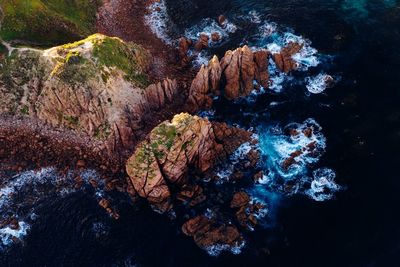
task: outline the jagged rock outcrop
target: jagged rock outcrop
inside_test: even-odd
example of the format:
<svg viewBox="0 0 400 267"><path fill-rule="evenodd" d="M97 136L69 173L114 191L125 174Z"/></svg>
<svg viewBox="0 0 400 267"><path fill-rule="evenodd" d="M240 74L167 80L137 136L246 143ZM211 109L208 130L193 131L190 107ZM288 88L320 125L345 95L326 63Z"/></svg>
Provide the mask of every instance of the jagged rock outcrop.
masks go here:
<svg viewBox="0 0 400 267"><path fill-rule="evenodd" d="M253 89L253 83L255 72L255 66L253 52L246 46L242 47L244 48L239 48L233 51L227 51L221 61L221 66L226 83L225 88L225 97L230 100L235 99L241 96L246 96L250 94Z"/></svg>
<svg viewBox="0 0 400 267"><path fill-rule="evenodd" d="M36 118L53 126L69 128L101 140L105 140L110 153L121 148L132 148L135 140L135 132L143 128L142 115L152 110L158 110L167 104L172 102L177 92L177 84L175 80L166 79L152 86L146 73L151 63L151 58L147 51L140 46L132 43L127 43L118 38L113 38L98 34L94 34L83 40L45 50L23 49L15 50L11 56L6 58L0 68L0 113L19 114Z"/></svg>
<svg viewBox="0 0 400 267"><path fill-rule="evenodd" d="M202 66L191 85L188 102L189 108L193 111L203 108L206 109L211 107L212 103L212 97L219 94L219 88L223 89L223 96L229 100L236 99L240 97L248 96L255 89L259 89L259 87L268 88L270 84L268 66L269 58L272 57L279 70L286 73L297 69L298 63L293 59L293 55L300 52L303 46L302 44L291 42L278 53L272 54L266 50L251 51L250 47L244 46L232 51L227 51L220 62L216 56L212 58L207 66Z"/></svg>
<svg viewBox="0 0 400 267"><path fill-rule="evenodd" d="M298 68L298 64L297 63L292 57L292 56L300 51L303 47L303 45L298 43L290 42L287 46L282 49L279 53L273 54L273 59L280 71L287 73Z"/></svg>
<svg viewBox="0 0 400 267"><path fill-rule="evenodd" d="M268 60L270 56L270 52L266 50L258 50L260 51L256 51L252 54L254 55L255 69L255 79L262 87L267 88L269 87L269 79L268 64Z"/></svg>
<svg viewBox="0 0 400 267"><path fill-rule="evenodd" d="M181 66L187 66L191 61L191 57L188 56L188 52L190 48L193 43L192 40L189 39L184 37L182 37L179 39L179 43L178 50Z"/></svg>
<svg viewBox="0 0 400 267"><path fill-rule="evenodd" d="M230 127L224 123L212 123L206 119L184 113L176 115L171 121L165 121L152 130L147 139L138 145L132 157L127 161L126 168L130 182L141 197L146 198L155 209L161 212L168 211L172 206L171 188L178 192L174 198L194 206L204 200L203 191L188 174L189 170L204 174L211 173L213 167L222 162L242 144L251 138L251 133L241 129Z"/></svg>
<svg viewBox="0 0 400 267"><path fill-rule="evenodd" d="M134 154L128 161L126 167L131 182L139 195L147 199L152 206L156 209L163 212L167 211L171 207L170 192L169 185L174 185L182 187L188 183L188 179L187 174L189 167L195 168L200 172L204 173L211 169L215 162L223 151L222 145L216 142L214 132L212 125L208 120L182 113L174 117L171 122L165 121L151 131L148 139L139 144Z"/></svg>
<svg viewBox="0 0 400 267"><path fill-rule="evenodd" d="M194 80L192 82L189 93L189 103L193 103L190 107L191 111L194 112L198 109L198 107L210 108L212 104L212 100L211 95L218 94L220 87L220 82L222 71L219 61L217 56L214 56L209 62L208 66L202 65Z"/></svg>
<svg viewBox="0 0 400 267"><path fill-rule="evenodd" d="M207 66L202 66L191 85L188 102L193 111L199 108L209 108L212 104L212 96L218 95L222 83L224 88L223 92L225 97L230 100L249 95L254 90L254 80L266 89L269 85L268 60L270 53L264 50L253 52L246 46L232 51L227 51L220 63L216 55L212 58Z"/></svg>

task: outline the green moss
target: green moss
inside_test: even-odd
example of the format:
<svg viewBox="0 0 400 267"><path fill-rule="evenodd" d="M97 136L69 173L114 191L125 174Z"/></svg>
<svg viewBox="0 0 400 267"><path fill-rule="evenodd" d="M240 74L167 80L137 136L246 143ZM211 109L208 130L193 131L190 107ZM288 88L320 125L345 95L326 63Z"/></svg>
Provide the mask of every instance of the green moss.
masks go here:
<svg viewBox="0 0 400 267"><path fill-rule="evenodd" d="M0 37L5 40L22 40L28 43L35 43L41 45L51 45L69 42L73 40L77 40L95 31L96 13L98 8L101 4L102 0L5 0L1 0L0 5L3 12L2 17L2 26L0 30Z"/></svg>
<svg viewBox="0 0 400 267"><path fill-rule="evenodd" d="M96 129L94 134L95 138L102 140L104 140L108 138L111 133L111 127L108 122L105 122L97 128Z"/></svg>
<svg viewBox="0 0 400 267"><path fill-rule="evenodd" d="M76 128L79 124L79 118L74 116L68 116L64 115L63 118L72 128Z"/></svg>
<svg viewBox="0 0 400 267"><path fill-rule="evenodd" d="M156 140L152 141L158 145L162 145L166 147L169 151L173 145L175 140L175 138L177 135L176 129L174 125L171 125L163 123L154 129L153 131L156 136Z"/></svg>
<svg viewBox="0 0 400 267"><path fill-rule="evenodd" d="M20 110L21 113L25 115L28 115L29 114L29 110L28 106L24 105Z"/></svg>
<svg viewBox="0 0 400 267"><path fill-rule="evenodd" d="M94 40L93 56L98 59L100 64L110 68L114 67L122 71L126 74L125 78L130 81L141 87L145 87L149 85L148 77L143 73L142 58L147 56L147 52L140 46L130 43L125 43L118 38L107 37L100 40ZM103 79L107 80L106 75Z"/></svg>
<svg viewBox="0 0 400 267"><path fill-rule="evenodd" d="M4 45L0 43L0 57L1 59L3 55L4 56L8 54L8 50L7 49Z"/></svg>

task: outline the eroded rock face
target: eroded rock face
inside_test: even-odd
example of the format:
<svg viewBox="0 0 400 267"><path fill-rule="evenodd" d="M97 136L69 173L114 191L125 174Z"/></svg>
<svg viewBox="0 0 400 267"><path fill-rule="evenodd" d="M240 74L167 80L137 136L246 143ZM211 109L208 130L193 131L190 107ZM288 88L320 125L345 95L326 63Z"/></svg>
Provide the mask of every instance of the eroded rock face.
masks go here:
<svg viewBox="0 0 400 267"><path fill-rule="evenodd" d="M189 94L189 103L193 110L200 108L207 108L211 107L212 101L212 96L220 94L220 88L223 87L223 93L226 98L230 100L249 95L254 90L254 81L265 88L268 88L269 84L268 61L270 54L268 51L264 50L253 52L246 46L232 51L227 51L221 61L221 63L215 55L209 62L208 66L202 66L192 83Z"/></svg>
<svg viewBox="0 0 400 267"><path fill-rule="evenodd" d="M213 126L208 120L182 113L174 117L171 122L165 121L151 131L148 139L141 143L137 148L134 154L127 162L127 172L130 177L130 181L140 196L146 198L153 207L162 212L167 211L170 207L170 198L171 194L168 185L174 185L182 187L188 183L187 173L190 167L194 168L200 172L204 173L211 169L215 162L223 152L223 148L221 144L216 143Z"/></svg>
<svg viewBox="0 0 400 267"><path fill-rule="evenodd" d="M212 104L211 94L218 94L220 87L220 82L222 70L217 56L214 56L209 63L207 67L203 65L192 82L189 93L189 98L188 100L191 104L190 108L192 112L196 111L199 107L210 108Z"/></svg>
<svg viewBox="0 0 400 267"><path fill-rule="evenodd" d="M221 66L226 81L225 90L225 97L230 100L235 99L241 96L245 96L249 94L253 89L253 83L255 72L255 67L253 53L247 46L242 47L244 48L239 48L233 51L227 51L225 55L221 61Z"/></svg>
<svg viewBox="0 0 400 267"><path fill-rule="evenodd" d="M97 34L75 43L59 46L44 51L27 49L14 51L13 55L7 58L2 65L0 73L0 112L4 113L28 115L56 127L63 127L75 130L100 140L106 141L107 149L112 153L121 148L131 148L134 144L136 131L143 128L142 114L154 110L158 110L172 101L177 92L177 84L175 80L167 79L151 86L146 73L151 63L151 58L147 51L140 46L132 43L126 43L119 39Z"/></svg>

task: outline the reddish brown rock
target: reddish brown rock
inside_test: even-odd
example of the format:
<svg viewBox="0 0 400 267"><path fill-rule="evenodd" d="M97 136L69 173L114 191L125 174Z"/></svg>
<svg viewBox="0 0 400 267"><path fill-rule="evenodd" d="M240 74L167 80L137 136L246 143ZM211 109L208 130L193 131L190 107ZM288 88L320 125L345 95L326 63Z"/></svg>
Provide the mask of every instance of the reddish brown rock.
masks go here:
<svg viewBox="0 0 400 267"><path fill-rule="evenodd" d="M197 185L186 185L184 186L183 186L181 191L177 194L177 199L185 203L187 203L191 206L195 206L200 203L206 200L206 196L203 193L203 188Z"/></svg>
<svg viewBox="0 0 400 267"><path fill-rule="evenodd" d="M195 50L199 51L199 52L205 48L209 47L208 46L209 36L207 34L203 33L201 33L199 39L196 43L194 47L195 49Z"/></svg>
<svg viewBox="0 0 400 267"><path fill-rule="evenodd" d="M219 42L221 39L221 35L217 32L213 32L211 35L211 40L214 42Z"/></svg>
<svg viewBox="0 0 400 267"><path fill-rule="evenodd" d="M255 74L255 66L253 54L251 50L246 46L242 47L244 48L239 48L233 51L227 51L225 55L221 61L221 66L224 77L226 81L225 90L225 97L230 100L235 99L241 96L246 96L250 94L253 89L253 82Z"/></svg>
<svg viewBox="0 0 400 267"><path fill-rule="evenodd" d="M265 206L264 204L255 201L251 201L249 196L244 192L237 192L233 197L231 204L231 208L238 209L235 215L237 220L241 226L248 230L253 230L257 224L257 220L256 215L261 213Z"/></svg>
<svg viewBox="0 0 400 267"><path fill-rule="evenodd" d="M148 139L140 144L137 148L134 155L129 159L126 166L131 182L139 195L147 199L153 207L161 211L167 211L170 207L170 191L167 185L171 183L180 186L187 184L187 172L190 165L202 173L207 172L216 162L216 160L223 151L222 145L216 143L214 132L212 125L208 120L182 113L174 116L173 120L164 122L152 130Z"/></svg>
<svg viewBox="0 0 400 267"><path fill-rule="evenodd" d="M207 67L202 66L192 84L189 94L188 104L193 107L192 113L199 108L209 108L212 103L212 95L219 95L218 90L222 80L224 83L224 97L230 100L249 95L255 89L261 85L266 89L269 85L268 60L269 52L265 50L258 51L254 53L247 46L231 51L227 51L219 64L218 58L215 55ZM258 81L255 86L254 81Z"/></svg>
<svg viewBox="0 0 400 267"><path fill-rule="evenodd" d="M313 134L313 129L311 128L307 128L302 131L305 136L309 138L311 138Z"/></svg>
<svg viewBox="0 0 400 267"><path fill-rule="evenodd" d="M254 52L254 59L256 66L255 78L258 83L264 88L268 88L269 84L268 60L270 53L266 50L261 50Z"/></svg>
<svg viewBox="0 0 400 267"><path fill-rule="evenodd" d="M293 70L296 70L298 66L297 62L292 58L293 55L297 53L302 49L303 45L298 43L290 42L289 44L280 51L280 53L273 54L273 58L276 64L280 71L287 73Z"/></svg>
<svg viewBox="0 0 400 267"><path fill-rule="evenodd" d="M200 108L210 108L212 104L211 94L218 94L219 86L220 88L221 69L218 58L215 55L209 62L208 66L203 65L192 82L191 87L189 93L189 100L188 100L190 111L194 112Z"/></svg>
<svg viewBox="0 0 400 267"><path fill-rule="evenodd" d="M186 66L190 63L191 59L189 58L188 53L189 49L192 44L192 40L188 39L185 37L181 37L179 40L179 45L178 50L179 56L181 63L182 66Z"/></svg>
<svg viewBox="0 0 400 267"><path fill-rule="evenodd" d="M166 105L173 102L174 98L178 93L178 89L177 82L174 78L173 80L167 78L162 81L155 84L150 85L144 90L145 94L145 98L147 101L147 106L142 108L144 109L159 110Z"/></svg>
<svg viewBox="0 0 400 267"><path fill-rule="evenodd" d="M194 240L199 247L203 249L207 249L213 246L218 245L233 247L237 247L241 246L244 240L242 236L234 225L227 225L223 224L221 225L203 215L201 215L187 221L182 227L182 231L185 235L193 237Z"/></svg>
<svg viewBox="0 0 400 267"><path fill-rule="evenodd" d="M249 203L250 199L246 192L238 192L236 193L235 193L231 202L230 207L233 208L239 208L245 206Z"/></svg>
<svg viewBox="0 0 400 267"><path fill-rule="evenodd" d="M222 27L223 27L225 26L227 22L226 19L224 15L220 15L217 20L219 25Z"/></svg>

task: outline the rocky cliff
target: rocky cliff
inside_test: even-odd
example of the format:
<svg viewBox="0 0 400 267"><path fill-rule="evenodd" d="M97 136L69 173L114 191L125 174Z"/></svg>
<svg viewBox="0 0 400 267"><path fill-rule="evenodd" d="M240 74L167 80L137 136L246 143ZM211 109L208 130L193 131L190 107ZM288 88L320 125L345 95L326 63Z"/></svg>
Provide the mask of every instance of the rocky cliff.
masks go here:
<svg viewBox="0 0 400 267"><path fill-rule="evenodd" d="M113 151L120 147L127 148L132 148L137 137L136 132L144 127L144 114L150 110L157 111L167 104L173 101L178 89L176 81L167 78L163 81L154 84L150 83L147 73L151 60L149 53L142 47L133 43L127 43L118 38L111 38L97 33L81 41L51 48L47 50L21 49L14 50L11 56L5 59L0 67L0 112L10 114L27 116L38 119L53 126L72 129L100 140L107 140L108 151Z"/></svg>

